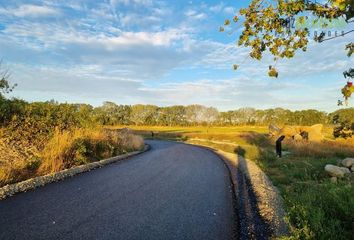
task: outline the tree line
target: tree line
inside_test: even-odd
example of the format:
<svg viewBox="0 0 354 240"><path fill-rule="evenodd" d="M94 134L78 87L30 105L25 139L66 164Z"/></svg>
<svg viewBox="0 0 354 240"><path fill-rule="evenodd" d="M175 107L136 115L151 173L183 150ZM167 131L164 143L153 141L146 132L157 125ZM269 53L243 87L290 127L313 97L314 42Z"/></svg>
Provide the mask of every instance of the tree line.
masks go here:
<svg viewBox="0 0 354 240"><path fill-rule="evenodd" d="M119 125L184 126L194 126L198 125L213 126L261 125L268 125L272 123L280 125L311 125L319 123L326 124L337 124L343 122L350 122L354 121L354 108L341 109L331 113L315 110L306 110L292 111L287 109L279 108L260 110L252 108L242 108L230 111L219 111L213 107L208 107L200 105L192 105L184 106L180 105L163 107L152 105L119 105L112 102L104 102L102 106L94 107L88 104L80 104L58 103L54 101L30 103L19 99L7 99L0 95L0 126L3 127L13 129L33 127L44 134L48 128L59 128L59 130L64 130L73 127L86 127L94 125L104 125L108 126Z"/></svg>

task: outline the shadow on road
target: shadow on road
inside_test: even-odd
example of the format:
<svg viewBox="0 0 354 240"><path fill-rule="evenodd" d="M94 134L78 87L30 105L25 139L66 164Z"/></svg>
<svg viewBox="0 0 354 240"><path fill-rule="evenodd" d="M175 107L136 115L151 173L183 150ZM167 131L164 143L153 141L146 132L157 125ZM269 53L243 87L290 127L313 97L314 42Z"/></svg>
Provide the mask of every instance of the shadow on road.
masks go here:
<svg viewBox="0 0 354 240"><path fill-rule="evenodd" d="M258 199L252 186L251 181L248 176L249 176L249 172L247 164L242 164L246 153L246 150L239 146L234 149L234 151L236 154L238 164L230 163L228 164L231 169L233 179L234 179L236 199L237 203L237 207L239 222L239 239L269 239L271 235L271 228L269 223L261 216L259 207L258 206Z"/></svg>

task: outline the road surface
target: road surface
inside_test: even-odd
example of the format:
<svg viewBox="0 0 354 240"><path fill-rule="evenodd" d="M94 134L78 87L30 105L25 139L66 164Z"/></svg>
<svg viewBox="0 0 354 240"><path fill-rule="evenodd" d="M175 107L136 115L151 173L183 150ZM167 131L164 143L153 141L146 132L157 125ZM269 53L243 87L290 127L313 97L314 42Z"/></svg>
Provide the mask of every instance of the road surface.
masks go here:
<svg viewBox="0 0 354 240"><path fill-rule="evenodd" d="M224 164L216 155L205 149L185 144L162 141L147 141L151 146L151 150L140 155L55 183L24 193L0 201L0 239L123 239L204 239L235 239L236 225L232 191L228 171Z"/></svg>

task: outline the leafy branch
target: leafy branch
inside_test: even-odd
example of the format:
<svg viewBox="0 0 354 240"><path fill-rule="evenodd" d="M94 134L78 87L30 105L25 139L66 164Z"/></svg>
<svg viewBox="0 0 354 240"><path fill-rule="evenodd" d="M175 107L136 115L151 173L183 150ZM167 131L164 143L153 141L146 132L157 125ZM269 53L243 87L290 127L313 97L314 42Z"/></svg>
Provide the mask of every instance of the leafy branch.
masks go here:
<svg viewBox="0 0 354 240"><path fill-rule="evenodd" d="M10 85L9 80L9 79L11 75L8 69L4 69L2 63L2 61L0 61L0 97L3 94L9 93L13 91L13 90L17 85L18 84Z"/></svg>
<svg viewBox="0 0 354 240"><path fill-rule="evenodd" d="M283 0L279 0L272 2L261 0L253 0L246 9L240 9L239 14L235 15L232 20L225 20L224 25L219 28L221 32L225 31L225 27L238 23L239 19L243 18L243 30L238 41L238 45L250 48L249 56L254 59L261 60L265 51L269 51L273 55L275 60L282 58L293 58L298 50L306 51L309 41L309 28L301 28L292 30L289 24L289 17L299 16L296 22L303 24L306 20L302 13L310 13L318 18L315 21L321 18L331 21L335 19L344 18L347 23L352 21L350 20L354 15L354 0L332 0L325 4L311 1L297 0L287 1ZM323 31L315 40L319 42L327 41L339 37L337 36L325 39L325 34ZM270 66L268 75L272 77L278 77L278 73L274 66ZM240 65L234 64L234 70L238 69ZM343 36L354 31L352 30L340 35Z"/></svg>

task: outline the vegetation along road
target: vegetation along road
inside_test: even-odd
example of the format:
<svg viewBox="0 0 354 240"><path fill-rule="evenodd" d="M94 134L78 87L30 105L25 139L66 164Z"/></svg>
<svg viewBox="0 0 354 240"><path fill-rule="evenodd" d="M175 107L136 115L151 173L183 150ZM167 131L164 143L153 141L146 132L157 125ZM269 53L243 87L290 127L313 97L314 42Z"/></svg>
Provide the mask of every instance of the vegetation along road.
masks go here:
<svg viewBox="0 0 354 240"><path fill-rule="evenodd" d="M217 156L205 149L180 143L161 141L147 141L151 146L151 150L145 153L120 162L55 183L24 193L0 201L0 239L233 239L237 237L237 227L233 201L232 188L227 168Z"/></svg>

